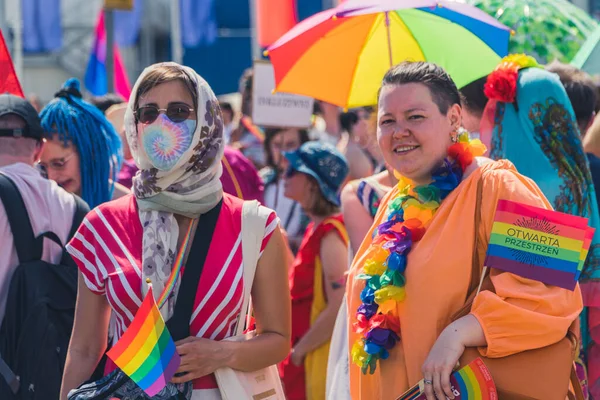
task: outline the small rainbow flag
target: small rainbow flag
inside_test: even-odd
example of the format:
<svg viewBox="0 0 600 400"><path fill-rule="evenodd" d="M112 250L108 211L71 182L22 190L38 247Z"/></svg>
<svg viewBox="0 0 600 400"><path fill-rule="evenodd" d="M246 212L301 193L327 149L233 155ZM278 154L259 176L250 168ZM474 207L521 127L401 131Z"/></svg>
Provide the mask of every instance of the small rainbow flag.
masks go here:
<svg viewBox="0 0 600 400"><path fill-rule="evenodd" d="M498 269L548 284L574 290L577 281L589 249L594 230L588 226L588 219L505 200L499 199L484 266Z"/></svg>
<svg viewBox="0 0 600 400"><path fill-rule="evenodd" d="M450 377L451 388L456 400L498 400L496 388L490 372L481 358L477 358L469 364L458 371L454 372ZM426 400L426 396L424 392L424 382L423 380L402 395L396 400Z"/></svg>
<svg viewBox="0 0 600 400"><path fill-rule="evenodd" d="M138 310L131 324L116 344L106 355L142 389L150 396L153 396L161 391L171 379L180 365L180 357L176 351L175 345L156 304L151 285L141 306Z"/></svg>

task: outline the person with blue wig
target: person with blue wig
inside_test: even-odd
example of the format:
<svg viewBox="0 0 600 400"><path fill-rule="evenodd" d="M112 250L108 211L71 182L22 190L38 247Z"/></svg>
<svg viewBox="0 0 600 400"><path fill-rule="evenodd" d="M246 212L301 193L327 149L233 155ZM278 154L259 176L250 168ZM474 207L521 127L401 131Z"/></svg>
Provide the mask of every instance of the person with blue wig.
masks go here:
<svg viewBox="0 0 600 400"><path fill-rule="evenodd" d="M54 99L40 112L41 122L45 137L43 150L40 156L39 164L46 170L49 178L55 181L66 190L80 196L93 208L112 199L120 197L129 191L115 182L122 163L122 147L121 140L114 128L99 109L82 99L79 80L71 77L56 94Z"/></svg>
<svg viewBox="0 0 600 400"><path fill-rule="evenodd" d="M600 362L599 346L600 342L600 332L595 332L600 324L600 228L600 220L595 190L587 158L583 148L576 117L568 96L558 76L541 68L533 58L523 55L513 55L504 59L496 69L488 76L484 91L489 100L484 111L480 127L482 140L489 150L489 156L493 159L507 159L514 163L519 172L535 181L556 211L588 218L590 226L596 229L584 267L579 279L585 306L580 318L582 351L577 362L579 377L583 384L586 380L584 364L588 365L590 392L594 398L600 398L600 368L593 366Z"/></svg>

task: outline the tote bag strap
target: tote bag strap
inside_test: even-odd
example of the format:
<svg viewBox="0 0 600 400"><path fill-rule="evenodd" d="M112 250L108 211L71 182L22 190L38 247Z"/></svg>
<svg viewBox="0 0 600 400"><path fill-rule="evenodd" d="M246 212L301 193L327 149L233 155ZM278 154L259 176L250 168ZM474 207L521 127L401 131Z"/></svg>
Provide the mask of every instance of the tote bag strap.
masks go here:
<svg viewBox="0 0 600 400"><path fill-rule="evenodd" d="M258 260L268 217L272 211L260 206L258 201L255 200L251 201L244 201L242 209L242 221L241 225L242 243L243 271L244 290L242 307L236 329L235 335L242 335L248 323L251 314L250 297Z"/></svg>
<svg viewBox="0 0 600 400"><path fill-rule="evenodd" d="M481 223L481 207L483 192L483 184L482 179L479 179L477 185L476 203L475 207L474 222L474 235L472 259L472 266L469 286L468 287L468 294L464 306L455 313L450 320L454 321L470 313L473 300L480 290L481 275L478 246L479 246L479 231Z"/></svg>

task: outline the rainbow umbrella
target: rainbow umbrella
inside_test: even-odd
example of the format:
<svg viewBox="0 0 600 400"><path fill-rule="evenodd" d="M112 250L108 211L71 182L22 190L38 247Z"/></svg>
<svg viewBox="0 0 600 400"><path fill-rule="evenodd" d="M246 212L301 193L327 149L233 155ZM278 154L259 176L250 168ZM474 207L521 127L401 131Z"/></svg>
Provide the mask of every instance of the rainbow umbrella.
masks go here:
<svg viewBox="0 0 600 400"><path fill-rule="evenodd" d="M443 0L350 0L337 7L317 14L301 22L266 50L275 70L276 91L305 95L347 108L376 104L377 90L386 71L393 65L405 60L425 60L439 64L449 72L457 85L461 87L490 73L503 56L507 55L510 29L475 7L466 4Z"/></svg>

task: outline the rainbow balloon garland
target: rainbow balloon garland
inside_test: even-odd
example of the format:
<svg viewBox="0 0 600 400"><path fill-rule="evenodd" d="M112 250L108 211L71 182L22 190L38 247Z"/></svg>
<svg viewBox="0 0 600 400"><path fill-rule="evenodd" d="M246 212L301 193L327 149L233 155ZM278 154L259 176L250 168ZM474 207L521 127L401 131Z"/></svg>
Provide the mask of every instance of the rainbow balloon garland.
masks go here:
<svg viewBox="0 0 600 400"><path fill-rule="evenodd" d="M361 273L354 278L366 281L365 287L361 293L362 304L358 308L353 326L354 332L363 336L354 343L352 350L352 361L361 368L363 374L375 372L377 361L388 358L389 352L400 339L400 323L395 304L405 299L405 278L404 274L407 264L407 257L413 245L422 238L440 204L461 182L465 170L473 161L475 157L485 154L485 146L478 140L469 140L468 132L462 130L457 142L448 149L448 157L432 175L432 184L413 187L412 183L405 178L401 178L398 184L399 194L389 205L387 220L377 227L371 246L367 251L366 259Z"/></svg>

